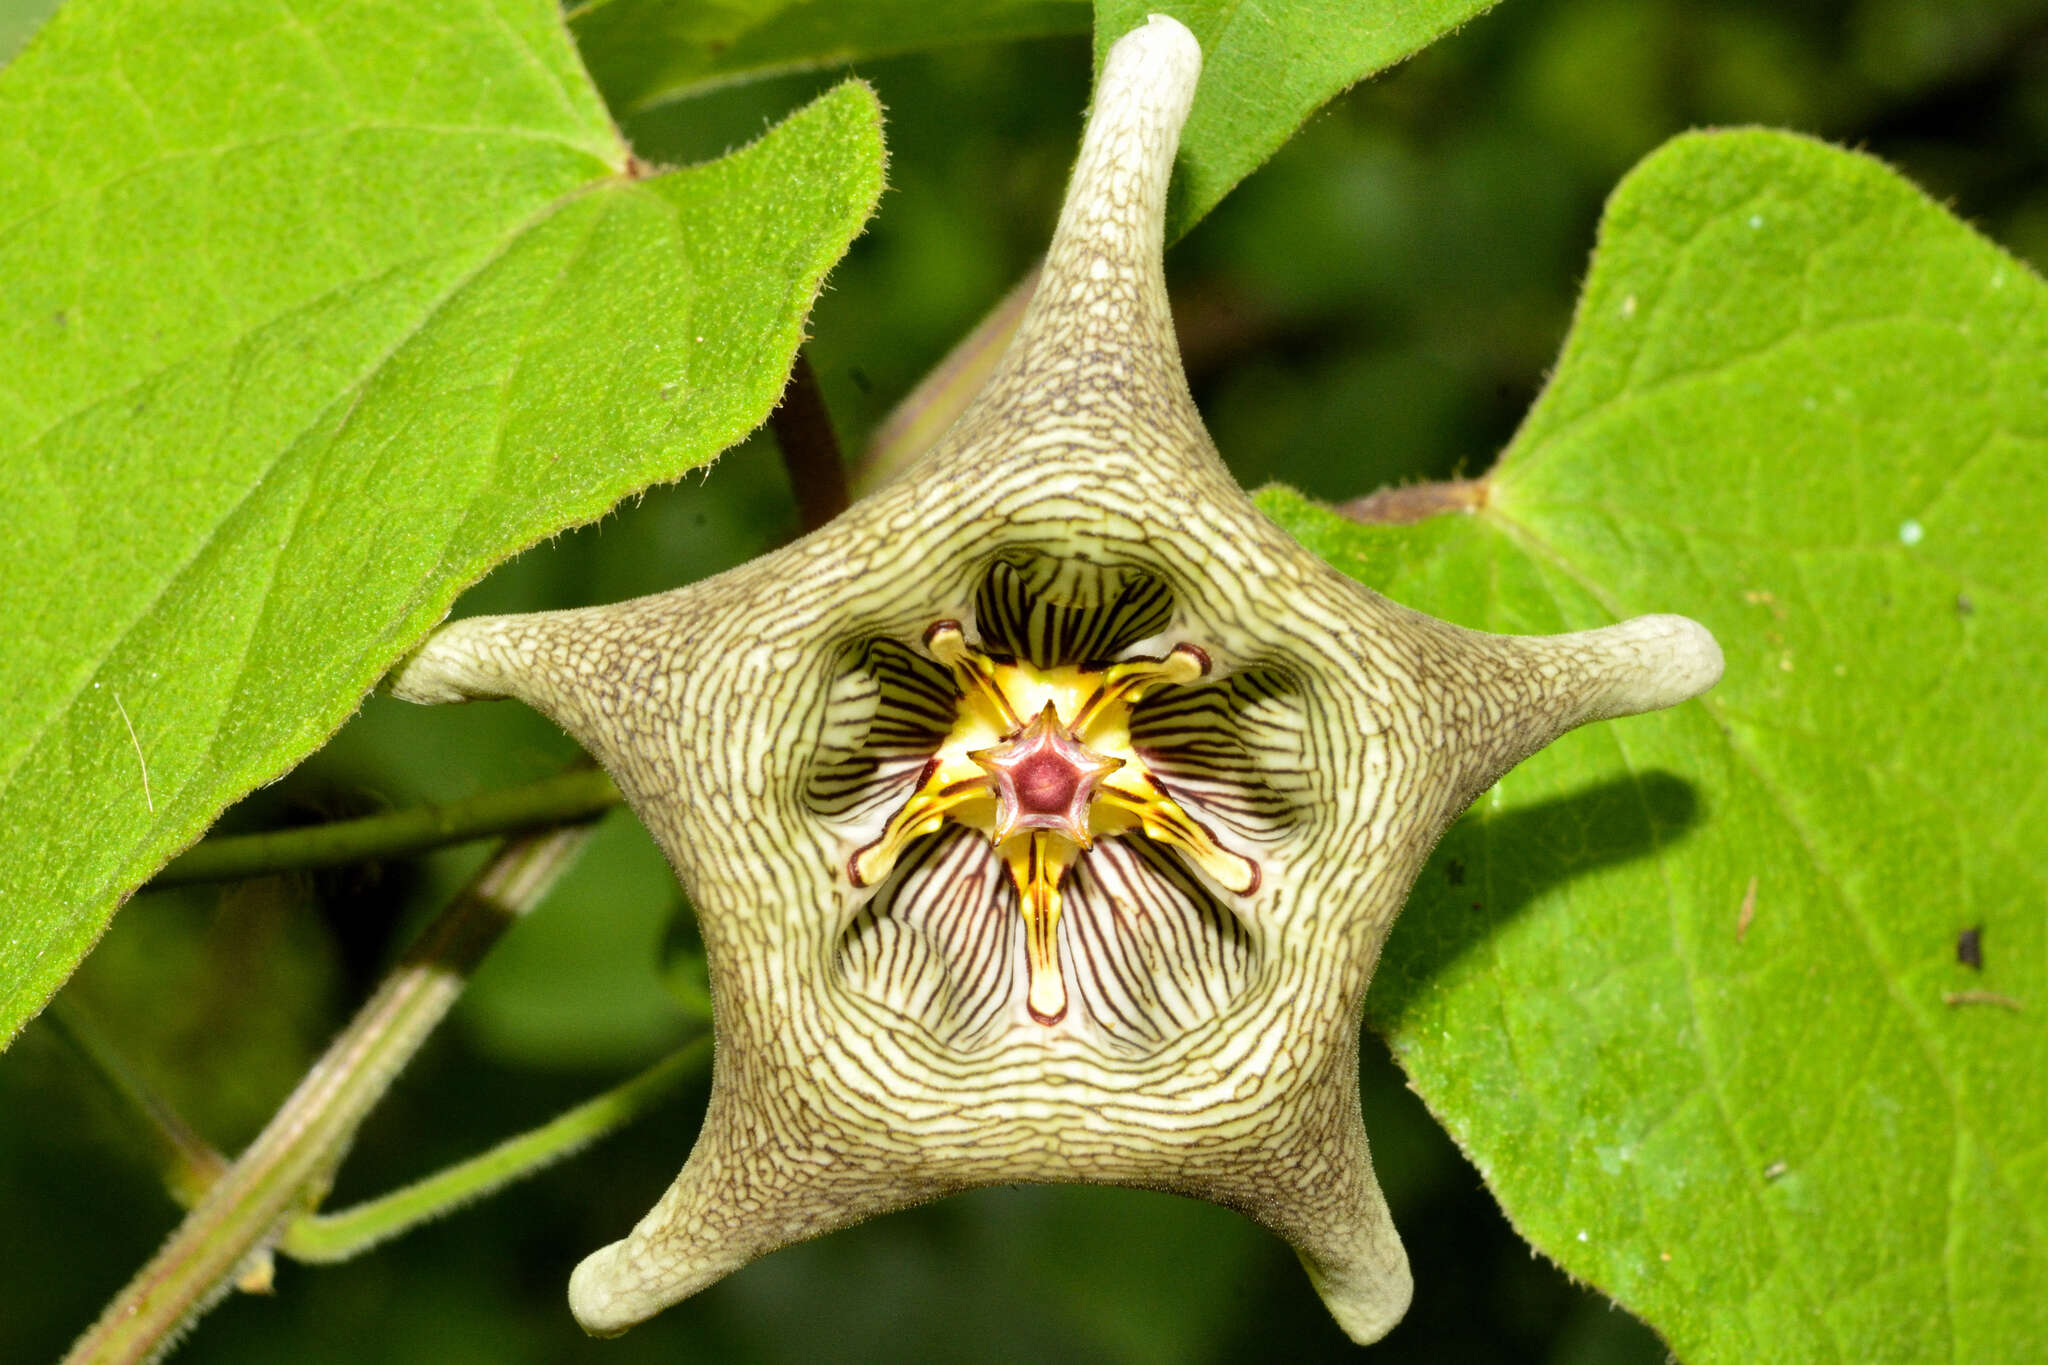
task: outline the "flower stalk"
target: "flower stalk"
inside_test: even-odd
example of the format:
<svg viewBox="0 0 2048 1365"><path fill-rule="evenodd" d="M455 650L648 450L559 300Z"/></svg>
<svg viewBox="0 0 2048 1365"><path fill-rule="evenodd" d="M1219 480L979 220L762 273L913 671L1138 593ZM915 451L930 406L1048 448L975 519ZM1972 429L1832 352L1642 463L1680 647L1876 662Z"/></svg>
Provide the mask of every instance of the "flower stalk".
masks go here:
<svg viewBox="0 0 2048 1365"><path fill-rule="evenodd" d="M149 884L150 888L232 880L403 857L451 845L576 823L601 814L624 800L611 778L599 768L580 766L543 779L451 802L430 804L300 828L205 839L169 862Z"/></svg>
<svg viewBox="0 0 2048 1365"><path fill-rule="evenodd" d="M486 1151L380 1196L335 1212L303 1215L287 1225L276 1248L299 1262L319 1264L342 1262L571 1156L639 1118L709 1068L710 1038L705 1034L680 1047L636 1076L566 1111L546 1123L497 1144Z"/></svg>
<svg viewBox="0 0 2048 1365"><path fill-rule="evenodd" d="M112 1301L65 1358L72 1365L105 1365L152 1360L226 1291L243 1265L265 1253L289 1220L317 1203L361 1122L454 1003L473 968L502 933L541 900L586 841L588 830L577 826L520 838L507 844L427 928L245 1151L210 1185L163 1247Z"/></svg>
<svg viewBox="0 0 2048 1365"><path fill-rule="evenodd" d="M797 351L780 403L767 420L781 455L799 513L799 527L806 533L821 528L849 505L848 475L819 380L804 350Z"/></svg>

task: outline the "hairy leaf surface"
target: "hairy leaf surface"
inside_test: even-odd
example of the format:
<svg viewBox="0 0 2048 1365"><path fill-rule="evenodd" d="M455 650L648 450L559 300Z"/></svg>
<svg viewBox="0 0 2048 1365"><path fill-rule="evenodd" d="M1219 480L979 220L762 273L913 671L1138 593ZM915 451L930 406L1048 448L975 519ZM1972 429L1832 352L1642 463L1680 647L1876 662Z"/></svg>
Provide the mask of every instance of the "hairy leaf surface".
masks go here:
<svg viewBox="0 0 2048 1365"><path fill-rule="evenodd" d="M1686 1361L2003 1361L2048 1355L2048 927L2044 922L2048 720L2048 287L1876 162L1786 135L1747 132L1681 138L1640 166L1612 199L1576 322L1555 377L1489 482L1484 508L1403 527L1360 527L1276 489L1265 505L1336 564L1409 605L1487 630L1546 633L1669 609L1709 624L1727 652L1726 679L1700 703L1581 731L1509 775L1443 843L1390 942L1367 1007L1426 1099L1474 1159L1519 1229L1549 1255L1650 1321ZM1982 970L1958 961L1957 935L1981 925Z"/></svg>
<svg viewBox="0 0 2048 1365"><path fill-rule="evenodd" d="M124 896L243 793L284 771L333 732L376 678L494 563L553 531L597 517L625 494L703 463L758 423L774 400L820 281L872 208L881 183L879 108L864 86L842 87L725 161L645 180L629 159L548 0L443 0L317 6L70 0L0 79L0 613L9 625L0 678L0 1038L9 1038L65 978Z"/></svg>

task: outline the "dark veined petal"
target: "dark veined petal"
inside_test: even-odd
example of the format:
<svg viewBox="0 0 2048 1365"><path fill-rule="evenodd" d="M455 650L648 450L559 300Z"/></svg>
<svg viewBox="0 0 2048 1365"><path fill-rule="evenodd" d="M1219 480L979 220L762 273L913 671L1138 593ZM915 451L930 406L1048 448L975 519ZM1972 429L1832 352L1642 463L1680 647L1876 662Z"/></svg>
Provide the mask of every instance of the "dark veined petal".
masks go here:
<svg viewBox="0 0 2048 1365"><path fill-rule="evenodd" d="M913 845L842 936L838 963L848 986L925 1025L943 1044L966 1051L992 1041L1022 1008L1022 925L1011 880L985 838L975 831L955 826Z"/></svg>
<svg viewBox="0 0 2048 1365"><path fill-rule="evenodd" d="M956 690L942 668L895 640L879 639L868 642L837 677L828 695L817 756L805 787L806 801L815 813L852 826L874 821L908 796L925 764L944 739L956 716Z"/></svg>
<svg viewBox="0 0 2048 1365"><path fill-rule="evenodd" d="M983 645L1041 668L1108 662L1140 641L1164 631L1173 620L1173 593L1155 576L1133 567L1100 565L1084 560L1013 551L992 563L974 600L976 623Z"/></svg>
<svg viewBox="0 0 2048 1365"><path fill-rule="evenodd" d="M1133 712L1130 729L1133 745L1149 767L1156 782L1228 842L1249 852L1282 844L1313 814L1313 741L1303 699L1295 683L1279 669L1255 669L1197 686L1164 690L1146 698Z"/></svg>
<svg viewBox="0 0 2048 1365"><path fill-rule="evenodd" d="M1080 859L1063 885L1064 906L1057 932L1070 1006L1060 1026L1122 1056L1149 1052L1222 1014L1252 980L1256 966L1253 939L1231 910L1169 852L1140 837L1103 840ZM846 930L838 960L846 984L927 1027L942 1043L966 1051L996 1043L1027 1020L1028 976L1016 887L988 843L976 832L955 826L914 846Z"/></svg>
<svg viewBox="0 0 2048 1365"><path fill-rule="evenodd" d="M1238 918L1173 856L1145 838L1103 840L1081 860L1067 884L1062 949L1075 1011L1114 1051L1149 1052L1223 1013L1250 984L1257 970L1252 938Z"/></svg>

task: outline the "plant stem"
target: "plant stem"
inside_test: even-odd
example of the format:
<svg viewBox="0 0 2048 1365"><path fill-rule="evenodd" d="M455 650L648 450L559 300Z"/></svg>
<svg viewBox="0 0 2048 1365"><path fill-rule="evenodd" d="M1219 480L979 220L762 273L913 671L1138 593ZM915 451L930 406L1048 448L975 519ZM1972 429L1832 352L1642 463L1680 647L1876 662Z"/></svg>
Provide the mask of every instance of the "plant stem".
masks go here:
<svg viewBox="0 0 2048 1365"><path fill-rule="evenodd" d="M116 1097L150 1147L161 1177L173 1198L183 1207L191 1207L228 1167L225 1158L193 1130L178 1113L137 1075L87 1012L67 994L57 996L43 1017L78 1054Z"/></svg>
<svg viewBox="0 0 2048 1365"><path fill-rule="evenodd" d="M709 1035L693 1040L635 1077L567 1111L546 1124L497 1144L487 1151L385 1195L331 1214L306 1215L288 1224L278 1244L280 1251L302 1262L326 1263L342 1261L567 1157L634 1120L690 1078L702 1073L711 1055Z"/></svg>
<svg viewBox="0 0 2048 1365"><path fill-rule="evenodd" d="M624 799L609 777L597 768L578 768L537 781L452 802L422 806L302 828L205 840L171 861L149 884L151 888L198 882L223 881L287 871L346 865L373 859L402 856L437 847L581 820L604 811Z"/></svg>
<svg viewBox="0 0 2048 1365"><path fill-rule="evenodd" d="M1435 516L1456 513L1470 513L1484 507L1490 492L1486 478L1449 480L1388 487L1341 504L1336 509L1339 514L1353 521L1369 525L1409 525Z"/></svg>
<svg viewBox="0 0 2048 1365"><path fill-rule="evenodd" d="M510 841L424 932L246 1150L198 1202L164 1246L115 1298L65 1359L71 1362L129 1362L153 1359L225 1290L241 1263L266 1250L290 1215L312 1204L361 1121L453 1003L471 970L502 933L540 900L587 838L587 830L576 827Z"/></svg>
<svg viewBox="0 0 2048 1365"><path fill-rule="evenodd" d="M803 351L798 350L780 403L767 420L781 451L798 509L801 528L806 533L822 526L849 506L848 482L839 446L816 374Z"/></svg>

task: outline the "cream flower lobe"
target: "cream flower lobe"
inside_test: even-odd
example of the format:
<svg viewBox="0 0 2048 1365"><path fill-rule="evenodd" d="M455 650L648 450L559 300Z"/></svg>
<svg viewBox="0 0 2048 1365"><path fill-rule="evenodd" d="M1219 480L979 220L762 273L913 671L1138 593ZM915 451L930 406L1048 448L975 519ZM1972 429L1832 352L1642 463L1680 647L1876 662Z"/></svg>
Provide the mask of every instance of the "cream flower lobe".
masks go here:
<svg viewBox="0 0 2048 1365"><path fill-rule="evenodd" d="M1088 1181L1170 1190L1239 1208L1291 1242L1341 1326L1359 1342L1383 1336L1409 1303L1408 1266L1373 1174L1355 1082L1358 1014L1382 941L1437 836L1499 774L1575 725L1681 703L1719 678L1720 650L1698 624L1664 615L1554 638L1486 636L1407 611L1333 572L1260 515L1226 474L1187 395L1159 263L1165 189L1201 62L1187 30L1157 15L1113 46L1041 282L1016 339L978 398L917 470L788 549L676 592L580 611L466 620L444 627L398 669L391 690L419 702L517 696L557 719L608 767L675 867L698 911L719 1009L711 1104L694 1150L671 1188L626 1238L589 1256L571 1277L571 1308L591 1332L618 1332L777 1247L964 1187L1016 1181Z"/></svg>

